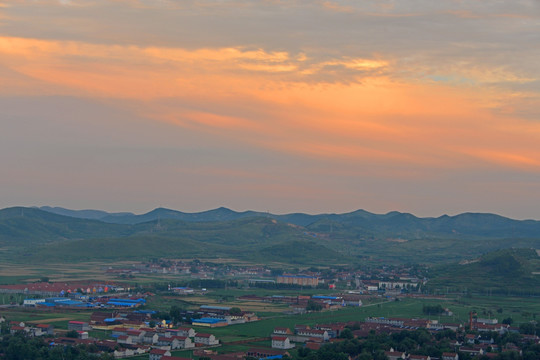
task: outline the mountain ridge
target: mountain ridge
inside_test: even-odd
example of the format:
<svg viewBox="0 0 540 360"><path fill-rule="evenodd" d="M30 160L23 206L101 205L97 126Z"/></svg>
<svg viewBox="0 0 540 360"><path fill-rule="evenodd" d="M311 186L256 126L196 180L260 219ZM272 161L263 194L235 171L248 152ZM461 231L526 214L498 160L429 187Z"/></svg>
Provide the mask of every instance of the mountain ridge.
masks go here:
<svg viewBox="0 0 540 360"><path fill-rule="evenodd" d="M133 241L129 256L161 254L157 249L144 248L145 239L155 239L155 247L171 248L176 243L188 253L249 258L250 253L257 254L258 259L269 259L272 253L288 255L287 247L305 262L335 261L340 256L352 259L382 259L401 262L445 262L462 260L494 250L515 247L540 247L540 221L528 220L515 220L493 214L471 213L433 218L419 218L411 214L395 212L379 215L362 210L344 214L329 214L309 215L300 213L280 215L250 211L238 212L225 208L220 208L199 213L184 213L169 209L159 208L140 216L130 223L112 223L94 219L76 218L52 213L36 208L14 207L0 210L0 246L15 251L37 254L35 258L48 259L53 255L39 257L39 252L48 253L44 247L55 248L52 254L67 255L68 247L72 258L77 251L86 256L84 249L96 250L91 243L110 244L97 247L116 249L114 243L127 245ZM190 252L182 243L193 248ZM2 256L9 258L9 254L5 251ZM99 258L99 250L92 257ZM77 246L68 244L77 242Z"/></svg>

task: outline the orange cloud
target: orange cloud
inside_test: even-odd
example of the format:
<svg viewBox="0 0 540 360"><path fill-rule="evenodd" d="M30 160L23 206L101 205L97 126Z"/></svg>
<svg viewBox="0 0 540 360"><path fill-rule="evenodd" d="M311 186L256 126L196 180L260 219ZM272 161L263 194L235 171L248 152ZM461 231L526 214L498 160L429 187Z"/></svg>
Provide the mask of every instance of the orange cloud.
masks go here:
<svg viewBox="0 0 540 360"><path fill-rule="evenodd" d="M344 57L320 60L305 53L299 55L238 47L194 49L108 45L5 37L0 37L0 65L22 76L4 78L9 82L3 91L15 86L31 93L36 81L50 86L56 93L107 99L128 99L137 101L136 111L149 118L224 136L259 147L306 157L339 161L353 164L357 161L367 164L407 164L414 167L445 168L473 167L480 162L520 168L533 167L537 172L538 145L540 141L540 128L533 123L514 118L510 126L507 118L497 117L483 107L498 96L477 88L417 81L396 80L388 75L398 70L393 59ZM312 81L305 76L327 75L324 70L329 66L340 67L349 72L334 75L333 81ZM473 70L476 77L520 80L505 71ZM172 99L168 105L159 102L164 98Z"/></svg>

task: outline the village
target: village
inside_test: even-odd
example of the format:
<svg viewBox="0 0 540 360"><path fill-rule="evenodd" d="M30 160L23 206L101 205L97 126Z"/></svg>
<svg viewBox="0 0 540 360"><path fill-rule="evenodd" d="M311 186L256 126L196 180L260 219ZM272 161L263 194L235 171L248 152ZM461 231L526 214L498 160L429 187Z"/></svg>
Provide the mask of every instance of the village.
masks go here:
<svg viewBox="0 0 540 360"><path fill-rule="evenodd" d="M439 305L423 305L423 312L414 317L383 316L386 309L406 304L426 303L433 304L446 300L445 296L425 294L419 290L428 279L418 270L405 267L380 267L369 272L362 270L327 269L320 271L307 270L296 273L277 272L265 267L230 267L224 275L223 267L200 263L161 263L133 265L131 275L139 273L144 269L150 273L184 273L185 277L176 284L139 287L120 280L101 281L41 282L0 286L0 296L10 300L0 311L3 333L28 338L41 338L50 348L81 347L93 354L123 358L158 360L175 360L188 358L222 360L257 359L310 359L315 353L349 345L348 359L362 359L366 349L362 347L366 342L379 341L371 350L372 359L450 360L485 359L500 359L502 354L527 354L532 346L540 347L535 325L514 327L506 318L502 322L490 313L487 318L472 312L457 319L451 308L444 308ZM383 340L416 335L424 340L415 339L416 346L405 345L398 341ZM214 296L219 292L231 284L235 284L235 296ZM61 316L67 319L73 316L78 319L39 322L35 316L45 319ZM127 274L127 269L105 269L108 274ZM165 300L167 305L160 306L156 299ZM196 285L206 285L214 286L205 288ZM221 278L214 278L221 271Z"/></svg>
<svg viewBox="0 0 540 360"><path fill-rule="evenodd" d="M192 321L192 326L180 326L170 321L152 318L154 311L136 310L141 301L133 299L123 299L123 303L115 300L115 311L96 311L91 313L89 321L67 321L67 331L58 331L50 324L36 324L14 321L7 322L2 318L2 328L13 335L17 334L29 337L43 337L51 347L85 346L97 353L109 353L116 358L123 358L146 354L149 360L177 360L185 358L172 355L175 350L193 350L192 356L215 360L237 360L252 357L259 359L275 359L290 358L292 349L307 349L317 351L326 344L334 344L355 339L366 339L371 336L399 334L404 331L421 331L431 342L446 341L452 348L453 352L443 352L440 357L414 354L390 348L383 351L387 359L433 360L440 359L445 360L465 358L484 356L495 359L502 351L522 353L522 345L527 344L540 344L538 335L520 334L520 328L498 323L497 319L484 319L471 316L469 324L453 323L440 323L436 320L401 318L367 317L364 321L319 323L314 325L296 324L293 328L276 327L264 337L242 341L230 342L226 345L245 343L268 342L270 346L252 347L244 351L221 353L217 351L223 343L213 332L213 328L236 325L258 320L255 315L226 307L201 306L197 314L202 317ZM89 336L92 331L100 331L108 335L109 339L100 339ZM495 340L505 336L514 340L503 344ZM321 303L320 297L312 300ZM43 306L37 303L28 306Z"/></svg>

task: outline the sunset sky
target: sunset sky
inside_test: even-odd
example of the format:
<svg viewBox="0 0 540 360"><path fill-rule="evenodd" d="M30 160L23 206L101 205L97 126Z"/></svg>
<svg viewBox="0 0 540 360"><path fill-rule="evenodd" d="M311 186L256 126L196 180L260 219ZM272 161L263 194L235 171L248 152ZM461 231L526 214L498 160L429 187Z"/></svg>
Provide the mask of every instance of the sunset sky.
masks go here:
<svg viewBox="0 0 540 360"><path fill-rule="evenodd" d="M0 207L44 205L142 213L159 206L190 212L225 206L240 211L249 209L274 212L340 213L360 209L381 213L397 210L425 217L465 212L491 212L515 218L540 218L540 1L419 0L371 1L265 0L0 0Z"/></svg>

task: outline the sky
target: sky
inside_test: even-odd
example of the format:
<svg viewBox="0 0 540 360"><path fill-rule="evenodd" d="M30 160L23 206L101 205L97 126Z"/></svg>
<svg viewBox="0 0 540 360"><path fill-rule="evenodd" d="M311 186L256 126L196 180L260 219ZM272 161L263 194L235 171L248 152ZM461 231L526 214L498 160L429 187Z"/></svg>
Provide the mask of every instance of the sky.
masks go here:
<svg viewBox="0 0 540 360"><path fill-rule="evenodd" d="M290 0L0 0L0 207L44 205L141 213L160 206L188 212L201 211L223 206L239 211L252 210L280 213L341 213L361 209L377 213L400 211L422 216L452 215L464 212L490 212L519 219L540 219L540 1L420 0L346 1Z"/></svg>

